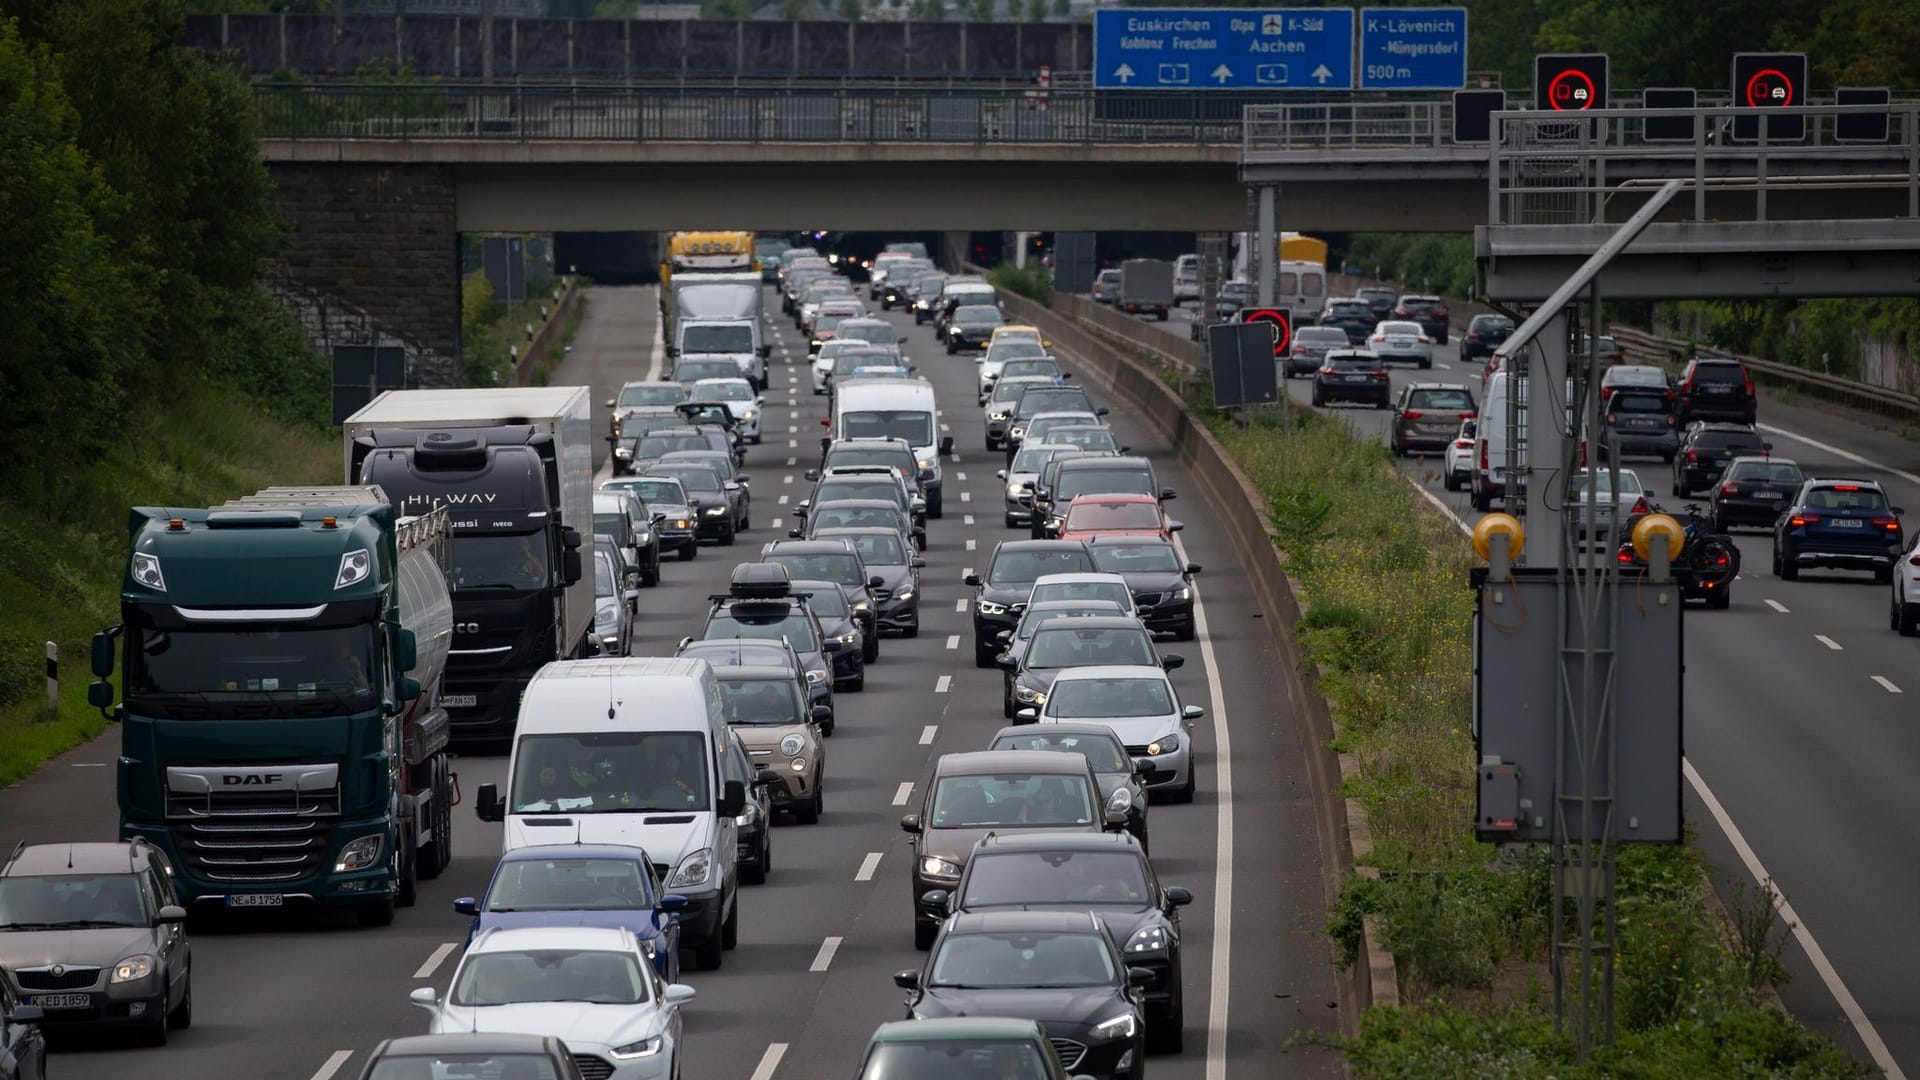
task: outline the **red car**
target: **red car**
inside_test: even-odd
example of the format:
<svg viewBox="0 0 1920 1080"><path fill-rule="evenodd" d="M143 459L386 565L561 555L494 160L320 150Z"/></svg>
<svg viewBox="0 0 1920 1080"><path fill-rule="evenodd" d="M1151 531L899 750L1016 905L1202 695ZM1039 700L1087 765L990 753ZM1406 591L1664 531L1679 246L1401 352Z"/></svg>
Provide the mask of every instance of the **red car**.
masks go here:
<svg viewBox="0 0 1920 1080"><path fill-rule="evenodd" d="M1158 499L1146 494L1089 494L1075 497L1069 504L1056 540L1089 541L1098 536L1156 537L1171 541L1171 534L1184 528L1182 523L1168 519Z"/></svg>

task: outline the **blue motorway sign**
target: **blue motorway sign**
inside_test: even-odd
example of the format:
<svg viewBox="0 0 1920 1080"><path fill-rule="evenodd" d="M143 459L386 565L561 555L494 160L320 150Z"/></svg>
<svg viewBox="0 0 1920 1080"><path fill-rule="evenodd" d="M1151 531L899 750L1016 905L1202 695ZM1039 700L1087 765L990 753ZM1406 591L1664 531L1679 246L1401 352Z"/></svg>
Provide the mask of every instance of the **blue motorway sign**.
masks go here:
<svg viewBox="0 0 1920 1080"><path fill-rule="evenodd" d="M1373 90L1451 90L1465 87L1467 70L1467 12L1465 8L1361 8L1359 88Z"/></svg>
<svg viewBox="0 0 1920 1080"><path fill-rule="evenodd" d="M1096 88L1162 90L1350 90L1353 84L1354 11L1346 8L1280 9L1166 9L1102 8L1095 10L1094 59Z"/></svg>

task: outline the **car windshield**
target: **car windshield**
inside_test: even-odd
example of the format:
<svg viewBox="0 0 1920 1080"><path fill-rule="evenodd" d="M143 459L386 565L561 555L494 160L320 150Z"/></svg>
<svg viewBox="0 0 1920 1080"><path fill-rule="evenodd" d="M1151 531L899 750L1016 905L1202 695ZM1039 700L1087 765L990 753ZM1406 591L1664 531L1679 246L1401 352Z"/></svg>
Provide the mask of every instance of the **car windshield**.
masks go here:
<svg viewBox="0 0 1920 1080"><path fill-rule="evenodd" d="M1113 573L1180 573L1183 568L1177 553L1169 544L1096 544L1091 547L1093 561L1098 571Z"/></svg>
<svg viewBox="0 0 1920 1080"><path fill-rule="evenodd" d="M523 858L502 862L486 895L485 909L492 912L577 910L627 911L651 907L647 876L639 859L562 857L558 858Z"/></svg>
<svg viewBox="0 0 1920 1080"><path fill-rule="evenodd" d="M1040 730L1002 736L992 744L991 749L1002 750L1034 750L1077 753L1087 760L1093 771L1100 774L1128 773L1133 765L1118 740L1111 735L1058 734Z"/></svg>
<svg viewBox="0 0 1920 1080"><path fill-rule="evenodd" d="M817 582L814 587L799 589L809 593L808 606L818 619L824 623L836 618L844 619L850 616L851 611L845 595L835 582L828 581Z"/></svg>
<svg viewBox="0 0 1920 1080"><path fill-rule="evenodd" d="M1805 479L1800 469L1795 464L1775 462L1740 462L1733 465L1728 472L1728 478L1781 485L1786 484L1798 485Z"/></svg>
<svg viewBox="0 0 1920 1080"><path fill-rule="evenodd" d="M1765 442L1755 434L1744 432L1703 432L1692 441L1694 446L1722 453L1736 449L1740 450L1765 451Z"/></svg>
<svg viewBox="0 0 1920 1080"><path fill-rule="evenodd" d="M1576 494L1585 494L1590 486L1595 495L1605 495L1613 492L1611 474L1605 471L1575 474L1570 483L1570 490ZM1620 483L1619 494L1624 496L1641 494L1643 489L1636 474L1623 470L1620 474Z"/></svg>
<svg viewBox="0 0 1920 1080"><path fill-rule="evenodd" d="M1042 465L1050 460L1057 451L1058 447L1045 447L1043 448L1023 448L1016 455L1009 471L1010 475L1014 473L1037 473Z"/></svg>
<svg viewBox="0 0 1920 1080"><path fill-rule="evenodd" d="M1411 312L1419 313L1428 311L1440 306L1442 302L1436 297L1426 297L1408 296L1401 299L1401 306Z"/></svg>
<svg viewBox="0 0 1920 1080"><path fill-rule="evenodd" d="M594 1004L631 1005L649 1001L649 977L641 972L635 954L602 950L573 950L556 949L502 951L473 954L463 963L450 995L452 1005L482 1007L539 1002L576 1002Z"/></svg>
<svg viewBox="0 0 1920 1080"><path fill-rule="evenodd" d="M833 374L837 376L846 376L863 367L878 366L891 366L896 362L891 355L881 351L861 348L839 352L833 359Z"/></svg>
<svg viewBox="0 0 1920 1080"><path fill-rule="evenodd" d="M709 807L703 736L696 731L614 731L521 735L514 748L512 784L508 800L514 814L591 813L647 811L667 812Z"/></svg>
<svg viewBox="0 0 1920 1080"><path fill-rule="evenodd" d="M1116 603L1124 610L1131 606L1132 598L1128 587L1122 581L1069 581L1065 582L1038 582L1032 591L1029 603L1034 604L1050 601L1069 600L1107 600Z"/></svg>
<svg viewBox="0 0 1920 1080"><path fill-rule="evenodd" d="M1125 615L1125 610L1109 601L1087 601L1076 607L1037 611L1030 607L1015 630L1018 640L1027 641L1045 624L1057 620L1090 617L1112 617Z"/></svg>
<svg viewBox="0 0 1920 1080"><path fill-rule="evenodd" d="M821 507L811 515L809 524L813 533L835 528L900 527L901 516L897 508L890 505L874 506L863 506L844 503L831 503Z"/></svg>
<svg viewBox="0 0 1920 1080"><path fill-rule="evenodd" d="M1043 347L1033 338L1010 338L1003 333L1000 338L991 344L985 358L990 362L1003 362L1021 359L1045 359L1047 355Z"/></svg>
<svg viewBox="0 0 1920 1080"><path fill-rule="evenodd" d="M678 479L686 490L694 492L717 492L722 490L720 477L711 469L704 466L690 466L671 470L671 475Z"/></svg>
<svg viewBox="0 0 1920 1080"><path fill-rule="evenodd" d="M1082 493L1108 494L1153 494L1151 477L1144 468L1134 467L1115 468L1094 468L1063 470L1058 479L1053 494L1056 505L1061 504Z"/></svg>
<svg viewBox="0 0 1920 1080"><path fill-rule="evenodd" d="M685 327L682 334L680 347L683 354L716 353L748 353L754 350L753 330L751 324L742 322L719 324L692 324Z"/></svg>
<svg viewBox="0 0 1920 1080"><path fill-rule="evenodd" d="M800 653L818 651L819 645L811 623L804 614L789 607L779 607L776 611L764 613L736 604L713 616L706 627L703 637L724 639L736 637L767 640L785 639Z"/></svg>
<svg viewBox="0 0 1920 1080"><path fill-rule="evenodd" d="M634 448L635 457L644 459L662 457L667 454L679 450L695 450L707 448L707 441L703 436L689 434L687 435L647 436L639 439Z"/></svg>
<svg viewBox="0 0 1920 1080"><path fill-rule="evenodd" d="M829 454L826 463L826 468L841 468L859 466L885 466L904 473L915 468L911 453L900 447L870 448L835 446Z"/></svg>
<svg viewBox="0 0 1920 1080"><path fill-rule="evenodd" d="M644 406L673 405L686 399L684 387L678 383L625 384L617 398L616 407L621 409Z"/></svg>
<svg viewBox="0 0 1920 1080"><path fill-rule="evenodd" d="M624 513L597 513L593 516L594 532L598 534L603 534L616 539L621 538L625 531L628 520Z"/></svg>
<svg viewBox="0 0 1920 1080"><path fill-rule="evenodd" d="M840 435L844 438L895 438L917 447L933 445L933 416L926 409L911 410L864 410L843 412L840 418Z"/></svg>
<svg viewBox="0 0 1920 1080"><path fill-rule="evenodd" d="M840 336L876 344L893 344L898 340L892 325L882 322L862 322L856 326L843 327L840 331Z"/></svg>
<svg viewBox="0 0 1920 1080"><path fill-rule="evenodd" d="M1627 413L1642 413L1659 414L1671 411L1668 403L1663 396L1627 393L1618 393L1610 397L1607 403L1608 411Z"/></svg>
<svg viewBox="0 0 1920 1080"><path fill-rule="evenodd" d="M1116 981L1115 963L1101 938L1090 933L981 933L948 935L931 962L929 984L934 987L1001 988L1040 988L1101 986Z"/></svg>
<svg viewBox="0 0 1920 1080"><path fill-rule="evenodd" d="M789 677L768 679L723 679L719 681L722 701L729 723L756 725L790 725L803 723L808 714L794 678Z"/></svg>
<svg viewBox="0 0 1920 1080"><path fill-rule="evenodd" d="M820 507L836 502L868 500L874 500L892 503L896 508L905 509L905 500L898 482L891 480L866 480L843 479L819 485L816 490L814 505Z"/></svg>
<svg viewBox="0 0 1920 1080"><path fill-rule="evenodd" d="M147 927L151 919L134 873L91 874L75 873L58 875L23 875L0 878L0 931L25 931L54 928L121 927Z"/></svg>
<svg viewBox="0 0 1920 1080"><path fill-rule="evenodd" d="M1156 716L1168 715L1176 711L1167 684L1163 679L1143 678L1090 678L1055 682L1045 707L1048 716L1058 719L1083 719Z"/></svg>
<svg viewBox="0 0 1920 1080"><path fill-rule="evenodd" d="M1160 513L1156 504L1136 502L1100 502L1088 503L1076 500L1067 512L1066 525L1067 529L1157 529L1161 526Z"/></svg>
<svg viewBox="0 0 1920 1080"><path fill-rule="evenodd" d="M1613 368L1602 381L1605 386L1633 386L1650 387L1665 390L1668 386L1668 378L1664 371L1656 368Z"/></svg>
<svg viewBox="0 0 1920 1080"><path fill-rule="evenodd" d="M497 1052L481 1053L449 1053L388 1055L375 1062L365 1080L502 1080L509 1077L519 1080L562 1080L550 1059L542 1054Z"/></svg>
<svg viewBox="0 0 1920 1080"><path fill-rule="evenodd" d="M1838 484L1824 487L1814 487L1807 496L1803 505L1812 509L1853 510L1885 510L1888 504L1882 491L1861 485Z"/></svg>
<svg viewBox="0 0 1920 1080"><path fill-rule="evenodd" d="M1030 418L1044 412L1074 412L1093 413L1093 405L1084 391L1074 388L1048 388L1030 389L1020 397L1019 414Z"/></svg>
<svg viewBox="0 0 1920 1080"><path fill-rule="evenodd" d="M1012 904L1145 904L1150 894L1142 858L1130 851L1056 851L983 854L970 859L961 905L968 908Z"/></svg>
<svg viewBox="0 0 1920 1080"><path fill-rule="evenodd" d="M866 566L903 566L907 564L908 558L898 533L873 533L864 532L840 536L836 538L852 544Z"/></svg>
<svg viewBox="0 0 1920 1080"><path fill-rule="evenodd" d="M687 498L683 485L674 480L662 480L644 479L630 483L629 487L639 493L642 501L650 505L656 503L671 505L686 505Z"/></svg>
<svg viewBox="0 0 1920 1080"><path fill-rule="evenodd" d="M1501 316L1487 316L1483 315L1474 317L1470 324L1470 328L1482 331L1497 331L1514 329L1511 321Z"/></svg>
<svg viewBox="0 0 1920 1080"><path fill-rule="evenodd" d="M850 551L844 554L826 553L802 554L777 552L763 556L762 561L787 567L790 580L822 580L845 586L865 587L866 578L859 557Z"/></svg>
<svg viewBox="0 0 1920 1080"><path fill-rule="evenodd" d="M1035 1043L993 1042L971 1038L962 1041L924 1040L916 1037L911 1041L882 1043L872 1049L858 1080L930 1080L934 1078L980 1078L984 1080L1051 1080L1054 1074Z"/></svg>
<svg viewBox="0 0 1920 1080"><path fill-rule="evenodd" d="M1048 441L1071 445L1077 448L1115 450L1119 447L1110 429L1083 427L1065 427L1063 428L1051 428L1047 433Z"/></svg>
<svg viewBox="0 0 1920 1080"><path fill-rule="evenodd" d="M951 322L972 325L999 324L1002 320L1001 314L995 306L982 305L965 305L957 307L952 317Z"/></svg>
<svg viewBox="0 0 1920 1080"><path fill-rule="evenodd" d="M1696 365L1691 373L1692 380L1698 382L1728 383L1741 384L1745 383L1745 373L1742 367L1736 364L1724 363L1701 363Z"/></svg>
<svg viewBox="0 0 1920 1080"><path fill-rule="evenodd" d="M1006 363L1003 368L1003 377L1014 377L1040 375L1045 376L1057 376L1060 370L1054 361L1046 359L1022 359Z"/></svg>
<svg viewBox="0 0 1920 1080"><path fill-rule="evenodd" d="M1130 665L1151 665L1158 662L1144 632L1136 629L1043 626L1035 635L1022 660L1024 667L1035 670L1047 670L1089 666Z"/></svg>
<svg viewBox="0 0 1920 1080"><path fill-rule="evenodd" d="M595 594L597 598L610 598L616 595L614 565L610 556L603 552L596 552L594 557L595 569Z"/></svg>
<svg viewBox="0 0 1920 1080"><path fill-rule="evenodd" d="M700 397L707 400L736 401L748 401L753 399L754 394L750 384L745 379L725 379L697 384L695 388Z"/></svg>
<svg viewBox="0 0 1920 1080"><path fill-rule="evenodd" d="M831 330L837 331L839 324L855 316L834 312L823 312L815 316L814 328L816 332Z"/></svg>
<svg viewBox="0 0 1920 1080"><path fill-rule="evenodd" d="M1094 798L1085 777L1065 774L954 775L939 779L935 788L930 827L949 829L1031 826L1088 826L1094 822Z"/></svg>
<svg viewBox="0 0 1920 1080"><path fill-rule="evenodd" d="M1329 305L1328 310L1333 317L1352 317L1371 318L1371 306L1363 301L1353 302L1336 302Z"/></svg>
<svg viewBox="0 0 1920 1080"><path fill-rule="evenodd" d="M994 559L986 580L993 586L1030 585L1040 577L1049 574L1087 572L1091 570L1091 561L1083 549L1070 549L1050 550L1020 550L1003 552Z"/></svg>
<svg viewBox="0 0 1920 1080"><path fill-rule="evenodd" d="M1377 370L1380 366L1379 361L1373 357L1365 356L1346 356L1344 357L1330 357L1326 360L1328 365L1338 370L1360 371Z"/></svg>
<svg viewBox="0 0 1920 1080"><path fill-rule="evenodd" d="M1318 327L1302 327L1293 332L1294 343L1309 345L1326 345L1336 347L1346 346L1348 339L1345 332L1336 328Z"/></svg>
<svg viewBox="0 0 1920 1080"><path fill-rule="evenodd" d="M1409 407L1447 411L1474 411L1475 404L1470 393L1463 388L1445 388L1441 389L1418 389L1413 391L1409 403Z"/></svg>
<svg viewBox="0 0 1920 1080"><path fill-rule="evenodd" d="M370 675L377 671L374 637L367 626L309 627L296 623L201 625L173 630L135 624L136 641L125 677L125 693L133 699L170 695L241 694L326 699L371 699L375 689ZM498 539L484 536L462 536L463 554L471 556L472 541ZM514 587L531 588L544 583L544 572L534 585L531 574Z"/></svg>
<svg viewBox="0 0 1920 1080"><path fill-rule="evenodd" d="M1415 337L1420 336L1424 333L1423 329L1416 323L1401 321L1388 321L1380 323L1376 330L1377 334Z"/></svg>

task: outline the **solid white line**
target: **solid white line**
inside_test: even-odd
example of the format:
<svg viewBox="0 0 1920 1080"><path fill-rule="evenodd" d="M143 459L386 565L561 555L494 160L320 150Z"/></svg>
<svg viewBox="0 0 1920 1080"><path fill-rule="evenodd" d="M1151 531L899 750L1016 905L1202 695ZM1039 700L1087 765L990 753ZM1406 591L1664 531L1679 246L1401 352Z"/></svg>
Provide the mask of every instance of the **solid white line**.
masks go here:
<svg viewBox="0 0 1920 1080"><path fill-rule="evenodd" d="M1815 639L1833 651L1842 651L1842 646L1826 635L1815 634Z"/></svg>
<svg viewBox="0 0 1920 1080"><path fill-rule="evenodd" d="M970 526L975 525L975 520L974 515L970 514L963 515L963 524Z"/></svg>
<svg viewBox="0 0 1920 1080"><path fill-rule="evenodd" d="M951 687L952 675L944 674L938 677L934 691L936 693L947 693Z"/></svg>
<svg viewBox="0 0 1920 1080"><path fill-rule="evenodd" d="M353 1050L339 1050L332 1053L316 1072L312 1075L311 1080L328 1080L338 1072L352 1056Z"/></svg>
<svg viewBox="0 0 1920 1080"><path fill-rule="evenodd" d="M968 610L968 600L965 598L960 598L956 600L956 605L955 612L964 613Z"/></svg>
<svg viewBox="0 0 1920 1080"><path fill-rule="evenodd" d="M872 880L883 857L883 852L868 852L864 858L860 867L856 873L855 882L866 882Z"/></svg>
<svg viewBox="0 0 1920 1080"><path fill-rule="evenodd" d="M955 650L959 648L960 636L956 634L954 635L949 635L946 641L946 648L950 650Z"/></svg>
<svg viewBox="0 0 1920 1080"><path fill-rule="evenodd" d="M1212 704L1213 761L1217 787L1214 907L1208 1024L1206 1080L1225 1080L1229 1013L1232 918L1234 834L1231 743L1226 700L1199 588L1193 588L1194 621ZM1183 564L1190 560L1178 535L1173 542Z"/></svg>
<svg viewBox="0 0 1920 1080"><path fill-rule="evenodd" d="M960 494L960 500L964 503L971 503L971 493L967 491L962 491Z"/></svg>
<svg viewBox="0 0 1920 1080"><path fill-rule="evenodd" d="M646 381L657 381L662 378L664 359L664 337L658 332L651 335L652 341L650 348L648 368L645 377Z"/></svg>
<svg viewBox="0 0 1920 1080"><path fill-rule="evenodd" d="M439 965L455 950L459 947L459 942L447 942L439 945L433 950L425 961L413 974L414 979L425 979L431 977Z"/></svg>
<svg viewBox="0 0 1920 1080"><path fill-rule="evenodd" d="M826 972L843 938L838 936L826 936L809 968L809 972Z"/></svg>
<svg viewBox="0 0 1920 1080"><path fill-rule="evenodd" d="M102 768L106 767L110 763L100 762L77 762L70 763L71 767L82 768L87 768L98 767Z"/></svg>
<svg viewBox="0 0 1920 1080"><path fill-rule="evenodd" d="M977 550L977 540L973 538L968 538L965 542L965 550L972 551Z"/></svg>
<svg viewBox="0 0 1920 1080"><path fill-rule="evenodd" d="M1899 694L1903 692L1898 686L1885 677L1880 675L1874 675L1870 677L1889 693Z"/></svg>
<svg viewBox="0 0 1920 1080"><path fill-rule="evenodd" d="M891 805L902 806L906 805L911 795L914 786L913 782L904 782L899 785Z"/></svg>
<svg viewBox="0 0 1920 1080"><path fill-rule="evenodd" d="M1779 602L1769 598L1763 602L1779 613L1785 614L1790 613L1790 609Z"/></svg>
<svg viewBox="0 0 1920 1080"><path fill-rule="evenodd" d="M1792 439L1799 442L1855 463L1871 467L1898 477L1910 483L1920 485L1920 475L1888 466L1861 455L1770 425L1756 424L1758 430Z"/></svg>
<svg viewBox="0 0 1920 1080"><path fill-rule="evenodd" d="M1809 961L1850 1022L1875 1063L1885 1073L1885 1080L1905 1080L1905 1076L1878 1033L1802 919L1783 895L1778 898L1779 917L1808 956ZM1775 882L1725 809L1689 760L1682 758L1683 774L1728 838L1736 853L1757 883Z"/></svg>
<svg viewBox="0 0 1920 1080"><path fill-rule="evenodd" d="M918 741L918 745L931 745L934 741L936 737L938 728L937 725L925 725Z"/></svg>
<svg viewBox="0 0 1920 1080"><path fill-rule="evenodd" d="M748 1080L771 1080L789 1045L785 1043L770 1043L760 1061Z"/></svg>

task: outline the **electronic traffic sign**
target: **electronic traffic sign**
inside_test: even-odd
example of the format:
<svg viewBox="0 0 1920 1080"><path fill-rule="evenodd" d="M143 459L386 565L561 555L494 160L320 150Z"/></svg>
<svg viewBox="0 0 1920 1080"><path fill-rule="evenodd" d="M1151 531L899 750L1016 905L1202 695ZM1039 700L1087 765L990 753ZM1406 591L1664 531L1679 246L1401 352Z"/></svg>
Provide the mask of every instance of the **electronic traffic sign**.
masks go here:
<svg viewBox="0 0 1920 1080"><path fill-rule="evenodd" d="M1100 8L1095 11L1094 46L1094 86L1101 89L1188 90L1350 90L1354 82L1354 11L1350 8L1270 9L1183 9Z"/></svg>
<svg viewBox="0 0 1920 1080"><path fill-rule="evenodd" d="M1736 53L1732 65L1732 103L1737 107L1780 109L1805 105L1808 70L1806 54ZM1765 135L1768 142L1794 142L1805 138L1805 118L1801 114L1766 117ZM1741 116L1734 119L1732 139L1739 142L1757 141L1761 132L1759 116Z"/></svg>
<svg viewBox="0 0 1920 1080"><path fill-rule="evenodd" d="M1608 95L1608 56L1604 54L1551 54L1536 56L1534 66L1535 110L1576 111L1606 107Z"/></svg>
<svg viewBox="0 0 1920 1080"><path fill-rule="evenodd" d="M1643 142L1693 142L1695 137L1695 120L1687 117L1647 117L1642 122ZM1697 107L1697 92L1692 88L1662 87L1649 87L1642 91L1642 107L1646 109L1693 109Z"/></svg>
<svg viewBox="0 0 1920 1080"><path fill-rule="evenodd" d="M1274 336L1273 354L1276 359L1286 355L1291 343L1291 321L1289 312L1282 308L1250 308L1242 310L1240 322L1248 324L1267 323L1272 324Z"/></svg>
<svg viewBox="0 0 1920 1080"><path fill-rule="evenodd" d="M1880 106L1878 112L1838 115L1835 119L1834 138L1837 143L1885 143L1889 140L1890 114L1886 107L1890 104L1890 88L1840 87L1836 89L1836 104L1844 106Z"/></svg>
<svg viewBox="0 0 1920 1080"><path fill-rule="evenodd" d="M1453 93L1453 122L1452 137L1455 144L1489 143L1491 139L1491 114L1505 108L1505 91L1490 89L1486 90L1460 90Z"/></svg>
<svg viewBox="0 0 1920 1080"><path fill-rule="evenodd" d="M1359 88L1375 90L1451 90L1465 88L1467 68L1467 9L1460 7L1442 8L1361 8Z"/></svg>

